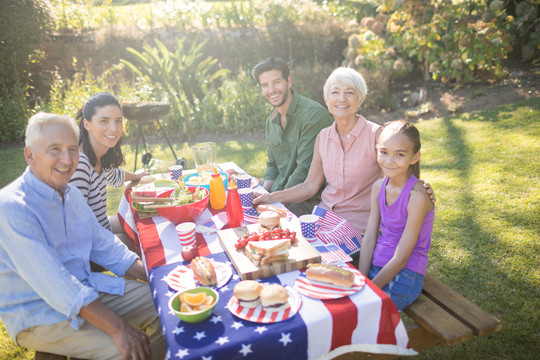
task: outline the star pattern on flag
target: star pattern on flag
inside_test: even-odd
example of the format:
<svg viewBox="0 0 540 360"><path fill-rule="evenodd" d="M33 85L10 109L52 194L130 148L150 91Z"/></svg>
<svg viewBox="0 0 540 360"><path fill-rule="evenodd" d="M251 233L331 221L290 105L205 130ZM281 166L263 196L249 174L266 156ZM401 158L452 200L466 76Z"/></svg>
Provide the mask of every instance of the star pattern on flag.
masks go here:
<svg viewBox="0 0 540 360"><path fill-rule="evenodd" d="M157 288L155 288L153 292L153 297L156 298L157 294Z"/></svg>
<svg viewBox="0 0 540 360"><path fill-rule="evenodd" d="M162 277L161 281L166 282L167 282L167 276L163 276L163 279Z"/></svg>
<svg viewBox="0 0 540 360"><path fill-rule="evenodd" d="M188 349L180 349L176 354L175 356L181 359L182 359L187 356L189 355L189 353Z"/></svg>
<svg viewBox="0 0 540 360"><path fill-rule="evenodd" d="M244 326L241 322L235 321L232 325L231 323L231 327L237 330L241 327Z"/></svg>
<svg viewBox="0 0 540 360"><path fill-rule="evenodd" d="M214 315L210 320L212 323L217 324L218 322L222 322L222 320L221 316L218 316Z"/></svg>
<svg viewBox="0 0 540 360"><path fill-rule="evenodd" d="M234 279L232 280L239 280L240 278L240 276L236 274L233 274L232 278Z"/></svg>
<svg viewBox="0 0 540 360"><path fill-rule="evenodd" d="M157 312L159 313L157 314L161 314L161 306L158 306Z"/></svg>
<svg viewBox="0 0 540 360"><path fill-rule="evenodd" d="M291 335L290 333L284 334L286 333L281 333L281 337L279 341L283 343L284 347L290 342L292 343L292 340L290 339Z"/></svg>
<svg viewBox="0 0 540 360"><path fill-rule="evenodd" d="M168 313L171 315L175 316L176 315L174 311L171 309L170 308Z"/></svg>
<svg viewBox="0 0 540 360"><path fill-rule="evenodd" d="M171 354L170 350L167 350L165 360L169 360L171 358Z"/></svg>
<svg viewBox="0 0 540 360"><path fill-rule="evenodd" d="M262 326L258 326L254 331L260 334L261 334L269 329L266 328L268 327Z"/></svg>
<svg viewBox="0 0 540 360"><path fill-rule="evenodd" d="M184 327L176 327L172 332L173 334L178 335L181 333L185 332Z"/></svg>
<svg viewBox="0 0 540 360"><path fill-rule="evenodd" d="M217 341L215 342L220 345L224 345L224 344L229 342L229 340L227 336L223 337L219 337Z"/></svg>
<svg viewBox="0 0 540 360"><path fill-rule="evenodd" d="M202 356L202 360L211 360L214 358L211 356Z"/></svg>
<svg viewBox="0 0 540 360"><path fill-rule="evenodd" d="M175 292L169 290L166 294L166 296L170 298L171 296L175 294Z"/></svg>
<svg viewBox="0 0 540 360"><path fill-rule="evenodd" d="M251 349L251 344L245 345L247 344L241 344L242 348L239 352L245 357L250 353L254 352Z"/></svg>
<svg viewBox="0 0 540 360"><path fill-rule="evenodd" d="M154 273L150 274L149 278L148 279L150 283L153 279L153 274Z"/></svg>
<svg viewBox="0 0 540 360"><path fill-rule="evenodd" d="M192 337L199 341L205 337L206 337L206 333L203 331L201 332L197 332L195 336Z"/></svg>
<svg viewBox="0 0 540 360"><path fill-rule="evenodd" d="M165 326L162 326L162 334L165 335L166 334L166 330Z"/></svg>

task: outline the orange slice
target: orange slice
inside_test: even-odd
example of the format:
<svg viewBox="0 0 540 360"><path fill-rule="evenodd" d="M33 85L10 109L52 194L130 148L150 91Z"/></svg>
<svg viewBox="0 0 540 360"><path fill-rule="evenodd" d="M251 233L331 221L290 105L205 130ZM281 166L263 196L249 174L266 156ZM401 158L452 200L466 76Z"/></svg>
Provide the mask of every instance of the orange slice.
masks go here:
<svg viewBox="0 0 540 360"><path fill-rule="evenodd" d="M181 305L180 312L190 312L194 310L187 304L186 303L182 303Z"/></svg>
<svg viewBox="0 0 540 360"><path fill-rule="evenodd" d="M201 293L184 293L183 299L185 303L193 307L198 306L204 303L207 296L204 292L199 292Z"/></svg>
<svg viewBox="0 0 540 360"><path fill-rule="evenodd" d="M211 306L214 302L214 298L211 296L207 296L203 303L207 307Z"/></svg>

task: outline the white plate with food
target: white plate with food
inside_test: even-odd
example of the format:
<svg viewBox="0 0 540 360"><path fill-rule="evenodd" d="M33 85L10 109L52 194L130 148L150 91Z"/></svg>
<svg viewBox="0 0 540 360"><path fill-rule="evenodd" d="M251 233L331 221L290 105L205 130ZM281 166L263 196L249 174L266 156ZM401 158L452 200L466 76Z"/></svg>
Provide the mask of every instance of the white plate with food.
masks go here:
<svg viewBox="0 0 540 360"><path fill-rule="evenodd" d="M346 266L341 267L321 264L310 264L307 271L299 275L295 282L295 288L302 294L309 297L322 300L336 299L351 295L361 290L365 285L365 276L357 269ZM307 272L315 270L317 273L312 276Z"/></svg>
<svg viewBox="0 0 540 360"><path fill-rule="evenodd" d="M177 267L168 274L166 279L168 286L177 291L182 291L202 285L198 280L190 266L186 265L177 266ZM232 275L232 269L230 265L225 263L212 261L213 266L215 270L217 285L214 287L219 288L224 286L228 282Z"/></svg>
<svg viewBox="0 0 540 360"><path fill-rule="evenodd" d="M227 305L230 312L234 315L244 320L259 323L274 323L286 320L297 314L302 304L301 297L297 290L289 286L283 286L278 284L260 283L261 290L260 296L253 301L250 297L246 302L239 300L236 296L232 296ZM258 283L252 280L244 281L237 284L244 283Z"/></svg>

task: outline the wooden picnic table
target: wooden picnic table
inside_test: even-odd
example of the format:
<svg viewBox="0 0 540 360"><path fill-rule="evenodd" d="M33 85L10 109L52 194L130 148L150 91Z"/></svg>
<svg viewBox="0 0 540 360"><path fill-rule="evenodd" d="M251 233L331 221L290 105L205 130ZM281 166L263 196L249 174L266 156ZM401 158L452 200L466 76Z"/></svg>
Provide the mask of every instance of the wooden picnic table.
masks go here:
<svg viewBox="0 0 540 360"><path fill-rule="evenodd" d="M422 293L415 302L405 309L405 313L416 322L405 325L408 333L410 347L419 352L440 345L453 345L469 341L475 336L484 336L495 333L501 329L502 325L500 321L430 274L426 274ZM351 360L374 359L378 360L399 358L399 356L353 352L336 357L340 360Z"/></svg>

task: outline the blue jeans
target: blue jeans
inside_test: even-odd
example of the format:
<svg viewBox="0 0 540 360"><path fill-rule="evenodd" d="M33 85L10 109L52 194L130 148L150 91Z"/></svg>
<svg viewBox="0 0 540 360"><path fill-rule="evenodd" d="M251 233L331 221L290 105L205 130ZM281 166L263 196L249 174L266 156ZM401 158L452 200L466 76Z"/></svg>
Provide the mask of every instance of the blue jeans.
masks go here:
<svg viewBox="0 0 540 360"><path fill-rule="evenodd" d="M399 311L404 309L417 299L421 292L423 287L424 277L420 274L407 269L403 269L386 285L382 289L393 301ZM371 265L368 278L373 279L379 272L383 268Z"/></svg>

